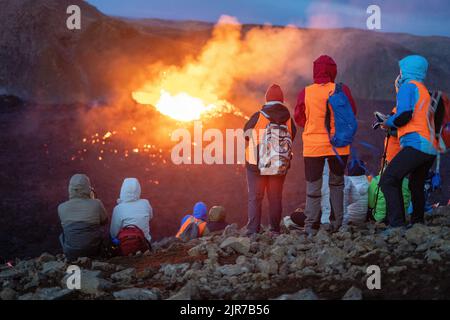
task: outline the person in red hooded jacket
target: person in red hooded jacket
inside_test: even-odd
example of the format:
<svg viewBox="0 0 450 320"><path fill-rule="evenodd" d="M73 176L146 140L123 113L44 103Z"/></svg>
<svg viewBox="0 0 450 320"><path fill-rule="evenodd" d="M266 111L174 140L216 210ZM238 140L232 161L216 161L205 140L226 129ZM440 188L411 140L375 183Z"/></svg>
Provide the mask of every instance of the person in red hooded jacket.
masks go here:
<svg viewBox="0 0 450 320"><path fill-rule="evenodd" d="M250 236L260 232L261 219L263 198L266 192L269 203L269 217L271 236L277 236L280 232L280 226L282 211L282 198L283 186L286 174L274 175L262 175L258 167L259 159L257 153L251 150L252 144L246 136L246 161L248 192L248 212L247 235ZM266 128L269 123L274 123L286 125L293 140L296 134L296 127L288 109L284 103L284 93L279 85L274 84L269 87L266 93L266 101L263 107L252 115L252 116L245 125L244 130L246 132L254 131L256 134L256 141L260 141L259 131ZM256 149L260 149L258 145Z"/></svg>
<svg viewBox="0 0 450 320"><path fill-rule="evenodd" d="M347 160L350 153L350 147L336 148L337 152L342 160L338 159L329 140L329 136L325 126L325 118L328 98L335 90L335 81L337 74L337 65L331 57L324 55L315 60L313 69L314 84L306 87L299 94L294 116L297 126L304 128L302 136L306 183L305 230L310 236L317 232L316 227L320 225L321 211L321 198L322 178L325 159L328 159L330 170L329 182L330 190L330 199L332 210L330 219L332 230L336 230L342 225L343 217L343 205L344 173ZM343 84L343 90L348 99L356 116L356 106L350 90L347 86Z"/></svg>

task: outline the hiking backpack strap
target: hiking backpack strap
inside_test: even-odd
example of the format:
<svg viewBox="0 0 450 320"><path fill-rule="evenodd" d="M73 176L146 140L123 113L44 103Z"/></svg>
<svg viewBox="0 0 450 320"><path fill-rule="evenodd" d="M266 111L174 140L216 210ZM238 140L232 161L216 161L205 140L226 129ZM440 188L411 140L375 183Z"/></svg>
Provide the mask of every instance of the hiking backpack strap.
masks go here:
<svg viewBox="0 0 450 320"><path fill-rule="evenodd" d="M325 125L328 135L328 136L332 149L341 165L341 166L345 168L345 164L342 158L339 154L336 148L331 142L332 139L331 134L331 116L332 108L330 104L329 99L327 99L326 106ZM342 91L343 84L341 83L336 83L334 92L329 94L329 96L334 95L332 94L338 93Z"/></svg>

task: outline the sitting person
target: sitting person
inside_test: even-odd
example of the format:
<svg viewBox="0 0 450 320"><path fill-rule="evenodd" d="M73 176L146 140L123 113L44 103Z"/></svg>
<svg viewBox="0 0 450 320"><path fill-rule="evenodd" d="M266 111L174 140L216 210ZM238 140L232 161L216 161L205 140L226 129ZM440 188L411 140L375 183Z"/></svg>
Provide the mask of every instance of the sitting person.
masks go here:
<svg viewBox="0 0 450 320"><path fill-rule="evenodd" d="M69 200L63 203L58 206L58 213L64 233L60 234L60 241L66 258L70 261L76 260L79 257L94 257L100 254L104 238L102 226L106 225L108 220L106 211L101 201L94 198L94 193L88 177L83 174L75 174L70 180L68 189L69 193Z"/></svg>
<svg viewBox="0 0 450 320"><path fill-rule="evenodd" d="M225 220L226 218L226 212L224 207L220 206L213 206L209 211L208 215L207 228L206 232L209 233L220 231L225 229L228 224Z"/></svg>
<svg viewBox="0 0 450 320"><path fill-rule="evenodd" d="M365 165L363 161L352 160L347 167L347 176L345 177L344 200L344 223L347 224L360 225L366 222L368 207L368 196L369 182L366 173Z"/></svg>
<svg viewBox="0 0 450 320"><path fill-rule="evenodd" d="M201 202L197 202L194 206L192 214L186 216L182 219L181 226L176 236L178 238L184 241L186 241L197 238L202 237L205 233L207 222L207 207L205 203Z"/></svg>
<svg viewBox="0 0 450 320"><path fill-rule="evenodd" d="M150 248L151 235L150 234L150 221L153 217L153 213L152 208L148 200L144 199L140 199L141 193L141 188L139 182L136 178L126 178L123 182L120 193L120 197L117 201L118 204L114 207L110 230L110 234L113 239L117 238L121 255L125 255L134 254L139 251L144 252Z"/></svg>

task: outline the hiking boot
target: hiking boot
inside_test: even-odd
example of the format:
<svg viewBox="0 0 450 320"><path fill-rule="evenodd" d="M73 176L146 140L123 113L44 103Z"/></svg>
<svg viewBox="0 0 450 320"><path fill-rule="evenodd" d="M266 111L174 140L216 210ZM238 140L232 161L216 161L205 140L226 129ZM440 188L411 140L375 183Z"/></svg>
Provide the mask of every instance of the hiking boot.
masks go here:
<svg viewBox="0 0 450 320"><path fill-rule="evenodd" d="M343 226L335 223L331 223L330 226L329 232L331 233L335 233L340 231L341 228L343 228Z"/></svg>
<svg viewBox="0 0 450 320"><path fill-rule="evenodd" d="M312 239L318 232L318 230L311 228L305 228L305 231L304 231L307 236L307 239Z"/></svg>

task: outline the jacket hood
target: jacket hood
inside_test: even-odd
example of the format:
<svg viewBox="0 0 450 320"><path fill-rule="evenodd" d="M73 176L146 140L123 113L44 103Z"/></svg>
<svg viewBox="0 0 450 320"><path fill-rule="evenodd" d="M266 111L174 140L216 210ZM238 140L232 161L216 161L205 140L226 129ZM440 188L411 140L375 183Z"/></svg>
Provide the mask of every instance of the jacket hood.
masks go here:
<svg viewBox="0 0 450 320"><path fill-rule="evenodd" d="M205 203L201 202L197 202L194 206L193 211L193 216L198 219L200 219L206 221L207 219L207 207Z"/></svg>
<svg viewBox="0 0 450 320"><path fill-rule="evenodd" d="M68 190L70 199L75 198L90 198L91 193L92 189L90 181L86 174L76 174L71 177L69 184Z"/></svg>
<svg viewBox="0 0 450 320"><path fill-rule="evenodd" d="M220 206L214 206L209 210L208 217L208 221L213 222L221 222L225 221L226 216L226 212L224 207Z"/></svg>
<svg viewBox="0 0 450 320"><path fill-rule="evenodd" d="M319 84L324 84L330 82L334 82L336 78L337 74L337 66L335 62L331 57L326 55L323 55L314 61L313 70L314 83Z"/></svg>
<svg viewBox="0 0 450 320"><path fill-rule="evenodd" d="M413 80L421 82L425 80L427 74L428 68L428 61L424 57L417 55L412 55L406 57L399 62L401 73L401 78L400 83L402 84Z"/></svg>
<svg viewBox="0 0 450 320"><path fill-rule="evenodd" d="M120 193L120 197L117 202L119 203L136 201L140 199L141 193L141 187L138 180L135 178L126 178L123 182Z"/></svg>
<svg viewBox="0 0 450 320"><path fill-rule="evenodd" d="M262 111L268 115L272 121L279 124L283 124L287 122L290 118L290 113L288 109L282 102L278 101L273 101L267 103L263 106Z"/></svg>

